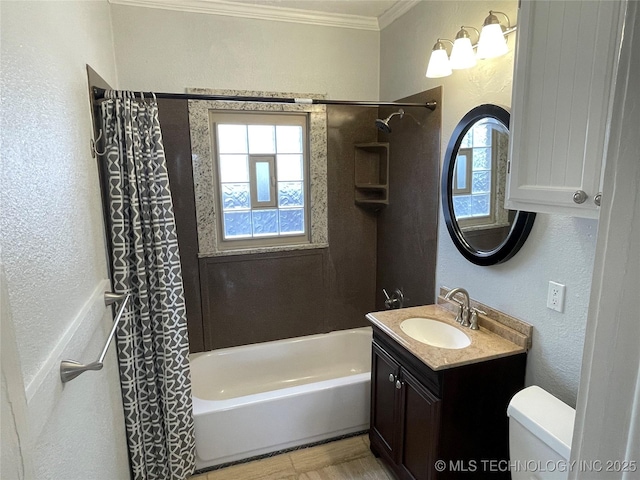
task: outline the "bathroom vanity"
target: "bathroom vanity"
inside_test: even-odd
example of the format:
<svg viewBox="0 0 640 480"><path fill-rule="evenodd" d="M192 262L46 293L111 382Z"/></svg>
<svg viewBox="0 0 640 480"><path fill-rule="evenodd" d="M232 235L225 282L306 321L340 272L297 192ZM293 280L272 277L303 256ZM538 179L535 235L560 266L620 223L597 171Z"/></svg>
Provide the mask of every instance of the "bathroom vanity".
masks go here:
<svg viewBox="0 0 640 480"><path fill-rule="evenodd" d="M381 457L400 479L510 478L505 461L509 459L507 405L515 393L524 387L526 346L518 345L483 327L476 331L457 325L451 312L440 306L431 305L372 313L367 316L373 326L370 444L373 454ZM399 324L411 317L432 318L462 330L470 339L470 345L457 350L434 347L418 341L404 333Z"/></svg>

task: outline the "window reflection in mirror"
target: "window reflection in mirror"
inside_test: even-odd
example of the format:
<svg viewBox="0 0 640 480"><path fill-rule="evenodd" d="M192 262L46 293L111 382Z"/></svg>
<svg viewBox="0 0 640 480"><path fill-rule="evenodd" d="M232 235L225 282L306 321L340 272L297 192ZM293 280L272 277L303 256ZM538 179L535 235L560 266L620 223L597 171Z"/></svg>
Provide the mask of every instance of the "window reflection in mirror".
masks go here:
<svg viewBox="0 0 640 480"><path fill-rule="evenodd" d="M513 215L503 208L506 182L506 170L509 136L508 129L497 119L486 117L475 122L462 139L456 160L453 187L453 205L455 216L460 228L470 245L477 250L492 250L503 241L509 232Z"/></svg>

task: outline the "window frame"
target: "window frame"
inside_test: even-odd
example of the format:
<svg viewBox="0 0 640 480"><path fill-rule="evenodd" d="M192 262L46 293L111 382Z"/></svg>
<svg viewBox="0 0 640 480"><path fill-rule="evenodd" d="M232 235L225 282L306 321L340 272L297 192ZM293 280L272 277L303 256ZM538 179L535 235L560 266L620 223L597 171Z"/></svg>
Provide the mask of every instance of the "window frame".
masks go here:
<svg viewBox="0 0 640 480"><path fill-rule="evenodd" d="M217 213L214 227L217 234L216 246L220 252L303 245L311 244L311 232L310 213L311 209L310 186L310 121L308 112L213 110L209 112L211 150L212 156L213 190ZM220 153L218 149L217 130L218 124L257 125L293 125L302 127L302 150L303 173L302 177L303 191L303 220L305 229L303 234L284 234L264 235L235 238L225 238L222 186L220 170ZM276 210L278 214L282 210L278 203L277 146L274 154L264 153L246 154L249 169L250 201L249 212L264 210ZM256 161L263 161L270 159L271 175L271 202L257 202L257 198L254 167Z"/></svg>

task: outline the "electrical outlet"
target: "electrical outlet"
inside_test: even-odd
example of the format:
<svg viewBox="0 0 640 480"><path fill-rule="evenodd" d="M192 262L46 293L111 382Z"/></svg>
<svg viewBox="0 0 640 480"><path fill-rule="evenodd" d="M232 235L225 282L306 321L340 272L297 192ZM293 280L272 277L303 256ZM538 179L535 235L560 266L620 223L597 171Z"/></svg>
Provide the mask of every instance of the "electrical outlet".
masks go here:
<svg viewBox="0 0 640 480"><path fill-rule="evenodd" d="M548 294L547 301L547 307L551 309L559 312L563 312L564 308L565 285L560 284L549 280Z"/></svg>

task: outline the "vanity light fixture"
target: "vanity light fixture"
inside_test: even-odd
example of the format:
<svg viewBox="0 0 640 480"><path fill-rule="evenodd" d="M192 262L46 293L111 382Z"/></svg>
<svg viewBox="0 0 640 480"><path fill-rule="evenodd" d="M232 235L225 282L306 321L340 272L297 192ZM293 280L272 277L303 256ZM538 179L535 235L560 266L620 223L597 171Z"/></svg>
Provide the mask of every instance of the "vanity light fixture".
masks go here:
<svg viewBox="0 0 640 480"><path fill-rule="evenodd" d="M508 50L506 38L506 31L511 28L509 17L504 12L490 11L488 16L485 18L478 42L477 49L477 57L480 59L494 58L506 54ZM507 21L507 27L501 25L495 13L503 15Z"/></svg>
<svg viewBox="0 0 640 480"><path fill-rule="evenodd" d="M448 76L452 74L452 71L448 55L445 47L441 41L445 41L454 44L450 40L437 38L437 41L432 50L426 73L426 77L431 78L439 78Z"/></svg>
<svg viewBox="0 0 640 480"><path fill-rule="evenodd" d="M456 70L470 68L476 65L477 59L485 59L494 58L506 54L508 50L506 39L507 35L517 30L517 26L511 26L509 17L504 12L490 11L489 15L485 18L481 33L473 27L462 26L456 35L454 43L446 39L438 39L432 50L425 77L432 78L439 78L448 76L452 74L452 69ZM472 44L467 29L473 29L479 38L477 44ZM443 41L452 43L451 57L448 56ZM501 24L496 14L502 15L506 18L507 26ZM475 55L473 49L477 49Z"/></svg>
<svg viewBox="0 0 640 480"><path fill-rule="evenodd" d="M456 35L450 58L451 69L463 69L470 68L476 65L476 60L473 46L469 34L466 29L469 28L475 30L475 31L479 39L480 33L473 27L468 27L462 26Z"/></svg>

